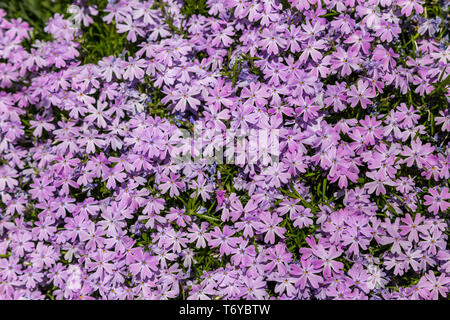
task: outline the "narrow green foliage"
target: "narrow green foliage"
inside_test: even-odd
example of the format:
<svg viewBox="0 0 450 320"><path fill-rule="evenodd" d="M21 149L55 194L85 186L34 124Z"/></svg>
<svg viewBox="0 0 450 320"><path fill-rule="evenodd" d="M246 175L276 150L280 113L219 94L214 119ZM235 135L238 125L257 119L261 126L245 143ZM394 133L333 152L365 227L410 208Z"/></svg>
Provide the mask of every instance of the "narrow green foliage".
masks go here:
<svg viewBox="0 0 450 320"><path fill-rule="evenodd" d="M4 1L0 1L0 9L4 9L7 13L7 18L21 18L29 24L35 31L36 39L43 39L44 35L43 30L47 21L55 14L58 13L62 14L66 12L68 7L73 2L70 0L60 0L54 2L50 0L29 0L13 1L8 0Z"/></svg>
<svg viewBox="0 0 450 320"><path fill-rule="evenodd" d="M206 0L185 0L183 8L181 9L181 13L185 16L187 21L192 15L203 15L207 16L208 14L208 9L206 5Z"/></svg>

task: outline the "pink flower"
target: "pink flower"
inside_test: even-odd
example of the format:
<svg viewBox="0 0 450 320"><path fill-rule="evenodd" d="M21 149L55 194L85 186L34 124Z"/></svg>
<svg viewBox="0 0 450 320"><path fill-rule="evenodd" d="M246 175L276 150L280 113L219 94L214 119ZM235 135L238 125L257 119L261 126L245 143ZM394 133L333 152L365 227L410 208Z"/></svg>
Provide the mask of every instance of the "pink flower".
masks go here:
<svg viewBox="0 0 450 320"><path fill-rule="evenodd" d="M0 168L0 191L2 191L7 187L12 189L13 188L18 185L18 183L17 179L15 179L17 176L17 171L14 169L8 166L3 166L1 167Z"/></svg>
<svg viewBox="0 0 450 320"><path fill-rule="evenodd" d="M264 48L267 48L267 52L268 52L270 56L271 54L275 54L275 55L279 53L279 47L282 48L286 45L286 41L282 35L279 30L282 29L275 25L272 25L272 26L268 28L264 28L262 35L261 34L262 39L263 40L259 41L259 45Z"/></svg>
<svg viewBox="0 0 450 320"><path fill-rule="evenodd" d="M382 194L386 194L386 192L385 185L394 186L396 185L392 180L381 171L375 171L377 172L370 171L372 172L367 172L366 175L370 178L374 180L373 182L366 183L364 187L368 189L368 193L372 194L375 190L375 192L377 196L381 193Z"/></svg>
<svg viewBox="0 0 450 320"><path fill-rule="evenodd" d="M274 163L273 165L269 167L264 171L264 175L266 176L267 185L269 186L280 187L282 183L283 184L287 183L290 176L290 174L286 172L286 168L284 164L282 163Z"/></svg>
<svg viewBox="0 0 450 320"><path fill-rule="evenodd" d="M392 244L391 251L393 253L402 254L402 248L405 250L409 248L411 245L409 242L403 239L399 232L399 219L397 218L394 223L387 219L384 224L387 232L386 236L381 237L381 242L383 245Z"/></svg>
<svg viewBox="0 0 450 320"><path fill-rule="evenodd" d="M346 76L351 74L353 70L359 70L360 68L358 64L358 58L356 50L351 50L345 51L342 47L338 47L336 52L333 52L331 56L331 69L334 70L341 68L341 76Z"/></svg>
<svg viewBox="0 0 450 320"><path fill-rule="evenodd" d="M437 300L441 296L445 298L447 295L448 290L449 292L448 285L450 283L450 279L443 273L437 278L433 271L429 270L419 281L418 286L422 289L419 294L426 299L430 299Z"/></svg>
<svg viewBox="0 0 450 320"><path fill-rule="evenodd" d="M395 37L396 39L401 31L401 28L396 24L391 22L381 21L379 26L377 29L376 36L381 36L380 38L382 41L391 42Z"/></svg>
<svg viewBox="0 0 450 320"><path fill-rule="evenodd" d="M184 112L188 104L191 109L196 110L200 103L200 101L194 97L200 93L200 89L195 86L190 86L179 84L176 87L176 91L173 95L173 100L178 101L174 107L174 111Z"/></svg>
<svg viewBox="0 0 450 320"><path fill-rule="evenodd" d="M437 126L438 125L442 124L442 130L445 131L450 131L450 115L448 110L446 111L439 111L439 113L441 116L435 118Z"/></svg>
<svg viewBox="0 0 450 320"><path fill-rule="evenodd" d="M117 32L119 33L123 33L127 32L127 40L131 41L132 42L136 42L137 40L137 35L143 37L145 34L141 28L141 25L135 21L133 21L131 17L127 15L127 17L123 22L125 23L117 23Z"/></svg>
<svg viewBox="0 0 450 320"><path fill-rule="evenodd" d="M259 82L254 83L252 82L249 87L250 88L246 87L243 88L241 93L241 97L246 99L244 106L257 106L262 106L267 104L267 99L270 95L270 94L267 89L266 85Z"/></svg>
<svg viewBox="0 0 450 320"><path fill-rule="evenodd" d="M439 211L446 212L449 207L450 207L450 203L446 201L444 201L450 199L450 195L449 190L447 187L440 188L436 187L432 187L427 191L432 195L425 195L424 197L425 201L425 205L428 206L428 211L433 213L436 215Z"/></svg>
<svg viewBox="0 0 450 320"><path fill-rule="evenodd" d="M422 235L427 233L427 228L423 223L426 217L422 217L420 214L416 214L413 221L410 214L406 214L406 218L401 218L401 221L406 224L404 225L400 225L400 235L404 236L408 234L408 241L414 242L418 242L419 240L419 235L418 237L419 231Z"/></svg>
<svg viewBox="0 0 450 320"><path fill-rule="evenodd" d="M324 279L320 276L316 274L320 272L317 266L321 264L318 260L313 261L310 259L303 259L300 261L300 265L294 264L290 266L290 274L294 276L297 280L295 286L303 290L306 286L308 284L317 289L319 285Z"/></svg>
<svg viewBox="0 0 450 320"><path fill-rule="evenodd" d="M149 252L144 251L141 247L137 247L133 249L133 255L134 263L130 264L129 269L132 274L136 276L139 275L143 280L148 279L152 277L155 271L157 271L158 262L158 258L154 256L151 256Z"/></svg>
<svg viewBox="0 0 450 320"><path fill-rule="evenodd" d="M46 176L42 177L44 178L39 179L31 184L32 190L31 188L30 192L33 198L37 198L40 201L46 200L50 199L51 196L53 196L53 192L57 189L52 185L52 181Z"/></svg>
<svg viewBox="0 0 450 320"><path fill-rule="evenodd" d="M272 214L268 212L264 212L259 218L261 221L255 224L261 233L265 233L264 242L273 244L275 241L275 235L276 235L283 239L286 229L277 225L284 219L280 218L274 211Z"/></svg>
<svg viewBox="0 0 450 320"><path fill-rule="evenodd" d="M122 76L123 72L122 68L123 64L125 64L121 59L117 59L113 56L109 56L104 58L98 62L98 64L101 74L105 79L109 83L112 79L113 73L119 80Z"/></svg>
<svg viewBox="0 0 450 320"><path fill-rule="evenodd" d="M232 250L237 244L239 240L238 238L234 237L235 231L227 225L225 225L222 232L219 227L216 226L213 231L210 232L208 241L209 245L213 248L220 246L219 250L221 255L230 255Z"/></svg>
<svg viewBox="0 0 450 320"><path fill-rule="evenodd" d="M351 103L351 107L355 107L358 103L361 103L362 108L365 109L368 107L366 106L373 103L370 99L375 97L376 95L375 91L371 88L369 88L369 83L361 79L359 79L357 84L357 88L353 85L351 86L349 91L348 94L348 98L347 100Z"/></svg>
<svg viewBox="0 0 450 320"><path fill-rule="evenodd" d="M402 6L401 13L407 15L405 16L410 16L413 9L415 10L417 14L419 14L423 13L423 9L424 10L421 4L425 3L421 0L399 0L398 3L398 4L401 8Z"/></svg>
<svg viewBox="0 0 450 320"><path fill-rule="evenodd" d="M103 249L98 249L92 256L92 257L87 263L86 261L86 266L92 271L96 271L91 275L94 277L100 278L104 275L113 273L114 264L110 262L112 262L114 258L114 253L109 251L101 250Z"/></svg>
<svg viewBox="0 0 450 320"><path fill-rule="evenodd" d="M225 199L225 195L226 191L222 190L218 190L216 193L216 197L219 208L224 203Z"/></svg>
<svg viewBox="0 0 450 320"><path fill-rule="evenodd" d="M33 130L33 135L37 136L35 137L40 137L42 134L42 130L44 129L49 132L50 132L55 129L55 126L50 122L54 119L52 117L45 119L41 116L37 115L35 119L37 120L30 120L30 124L32 128L35 128L34 132Z"/></svg>
<svg viewBox="0 0 450 320"><path fill-rule="evenodd" d="M225 47L227 47L233 42L232 38L230 37L234 35L234 33L233 28L230 26L222 30L219 30L215 33L211 43L212 46L219 46L221 42Z"/></svg>
<svg viewBox="0 0 450 320"><path fill-rule="evenodd" d="M411 148L407 146L404 146L404 150L402 153L403 156L408 157L402 161L406 163L408 167L411 167L415 162L420 170L426 163L427 165L427 161L430 156L430 154L434 151L434 147L429 143L423 144L419 138L416 138L416 140L411 140Z"/></svg>
<svg viewBox="0 0 450 320"><path fill-rule="evenodd" d="M146 64L145 60L141 59L136 59L132 57L129 57L128 62L123 64L125 64L125 70L123 74L123 78L131 81L135 79L141 79L144 77L145 73L144 69L146 68Z"/></svg>
<svg viewBox="0 0 450 320"><path fill-rule="evenodd" d="M170 176L164 175L162 176L160 181L163 182L159 185L159 189L164 193L165 193L170 189L169 193L170 197L177 196L180 194L179 189L183 188L185 187L185 183L181 181L178 181L178 180L180 176L179 174L175 174L171 172Z"/></svg>

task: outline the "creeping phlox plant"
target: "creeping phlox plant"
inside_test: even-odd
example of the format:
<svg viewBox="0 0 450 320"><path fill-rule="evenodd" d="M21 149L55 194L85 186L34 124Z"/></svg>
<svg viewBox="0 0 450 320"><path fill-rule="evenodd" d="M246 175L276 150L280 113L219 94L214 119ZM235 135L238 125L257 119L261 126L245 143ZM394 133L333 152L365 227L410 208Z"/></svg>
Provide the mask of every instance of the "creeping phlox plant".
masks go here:
<svg viewBox="0 0 450 320"><path fill-rule="evenodd" d="M448 249L450 89L448 2L432 0L319 0L96 1L76 0L40 24L28 20L11 2L0 11L0 299L446 299L450 285L450 253ZM53 0L40 1L51 9Z"/></svg>

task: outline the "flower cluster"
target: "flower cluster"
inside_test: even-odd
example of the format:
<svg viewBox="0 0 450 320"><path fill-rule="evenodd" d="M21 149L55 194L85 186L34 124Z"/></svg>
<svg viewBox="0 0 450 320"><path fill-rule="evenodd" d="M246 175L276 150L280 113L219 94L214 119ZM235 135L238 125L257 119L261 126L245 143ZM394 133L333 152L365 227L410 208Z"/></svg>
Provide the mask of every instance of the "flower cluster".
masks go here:
<svg viewBox="0 0 450 320"><path fill-rule="evenodd" d="M445 299L450 288L450 252L447 248L450 163L449 149L450 113L448 22L448 8L433 1L411 0L286 0L207 0L203 9L192 10L181 0L112 0L95 6L76 0L67 13L55 14L43 29L52 40L36 40L28 23L0 11L0 299ZM277 132L278 153L240 154L236 163L218 163L211 155L229 143L224 130ZM101 24L124 38L122 53L100 57L96 63L86 63L85 34ZM200 125L206 133L200 143L184 135ZM237 144L251 150L250 140L245 134ZM233 148L229 157L239 156Z"/></svg>

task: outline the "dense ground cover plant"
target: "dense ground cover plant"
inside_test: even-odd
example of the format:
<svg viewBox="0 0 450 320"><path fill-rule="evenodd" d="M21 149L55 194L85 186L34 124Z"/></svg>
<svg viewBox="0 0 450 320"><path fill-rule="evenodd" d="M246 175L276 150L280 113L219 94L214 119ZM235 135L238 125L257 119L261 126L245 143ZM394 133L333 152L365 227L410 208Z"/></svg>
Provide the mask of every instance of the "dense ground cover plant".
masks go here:
<svg viewBox="0 0 450 320"><path fill-rule="evenodd" d="M257 1L235 0L186 1L29 1L1 3L0 18L0 299L446 299L450 284L450 254L448 247L450 92L449 88L448 3L438 1L406 0L321 0ZM265 130L278 133L278 154L240 155L243 162L210 162L214 150L226 145L226 130ZM198 144L181 133L203 127L208 137ZM252 147L247 136L239 143Z"/></svg>

